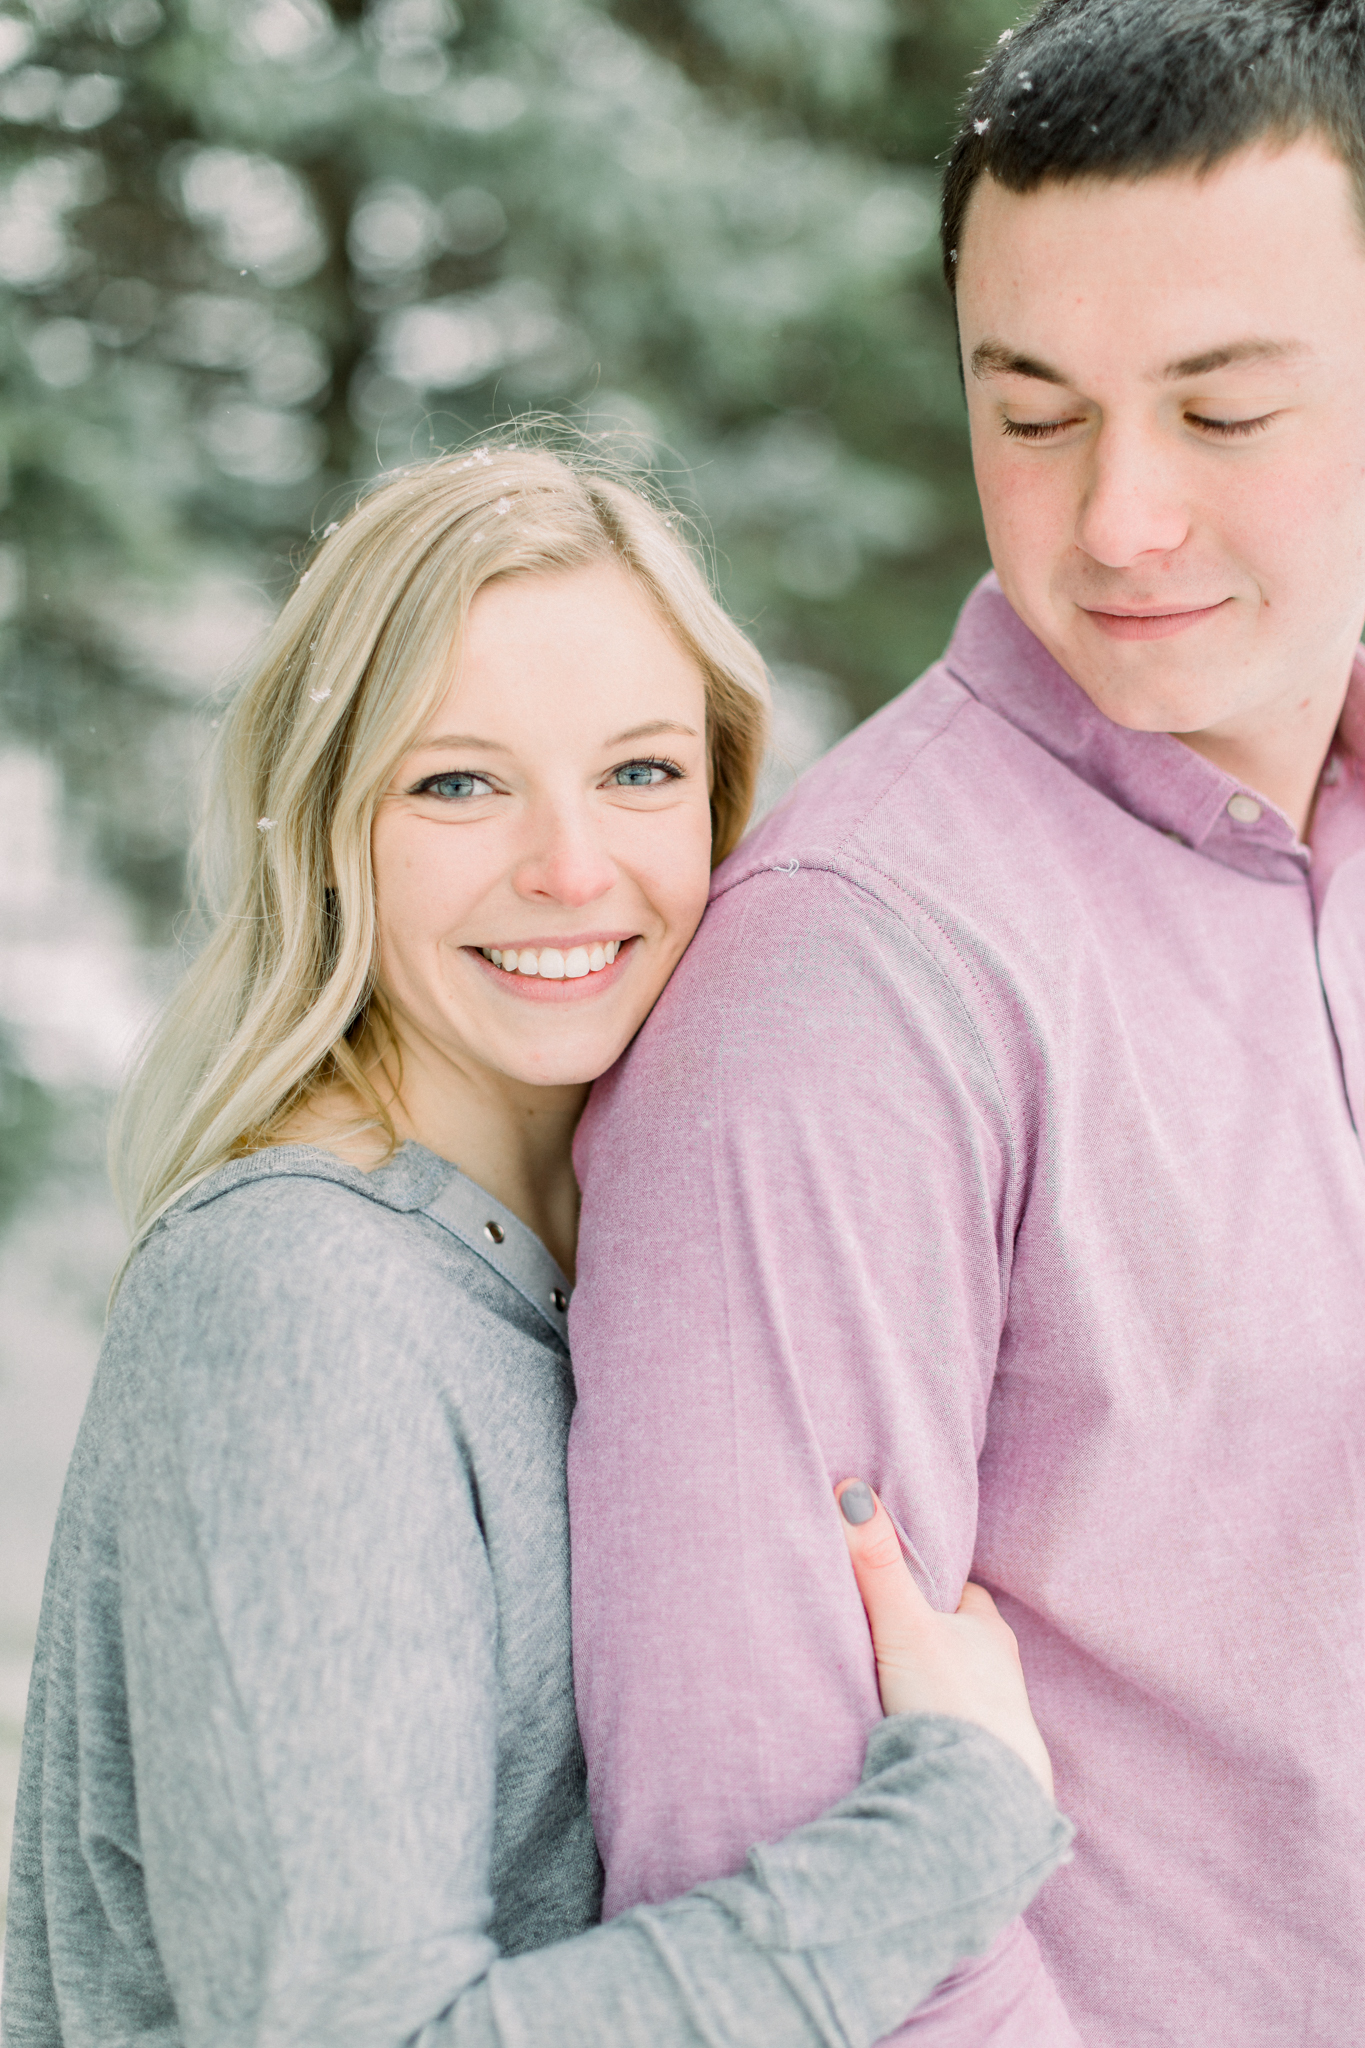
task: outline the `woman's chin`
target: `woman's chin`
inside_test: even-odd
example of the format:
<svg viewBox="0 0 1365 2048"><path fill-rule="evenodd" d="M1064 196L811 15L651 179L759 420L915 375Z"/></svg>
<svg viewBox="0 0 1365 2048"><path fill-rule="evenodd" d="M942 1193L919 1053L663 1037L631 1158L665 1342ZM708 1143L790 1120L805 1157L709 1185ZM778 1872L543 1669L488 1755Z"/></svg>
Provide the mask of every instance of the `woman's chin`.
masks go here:
<svg viewBox="0 0 1365 2048"><path fill-rule="evenodd" d="M492 988L497 1010L479 1004L484 1057L515 1080L534 1085L563 1088L590 1084L612 1067L636 1035L651 1010L666 976L639 973L644 961L627 959L624 948L611 982L552 983L542 988L514 981L510 990L495 977Z"/></svg>
<svg viewBox="0 0 1365 2048"><path fill-rule="evenodd" d="M638 1024L626 1031L572 1046L558 1045L540 1052L528 1052L523 1058L506 1060L505 1067L511 1078L532 1085L559 1088L588 1085L605 1073L619 1058L638 1028Z"/></svg>

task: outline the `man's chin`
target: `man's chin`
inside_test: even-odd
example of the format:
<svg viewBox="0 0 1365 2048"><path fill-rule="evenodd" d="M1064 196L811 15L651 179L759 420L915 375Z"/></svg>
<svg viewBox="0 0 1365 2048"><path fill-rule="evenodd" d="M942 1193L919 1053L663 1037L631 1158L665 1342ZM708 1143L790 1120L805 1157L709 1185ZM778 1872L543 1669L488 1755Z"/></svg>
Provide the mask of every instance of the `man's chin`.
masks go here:
<svg viewBox="0 0 1365 2048"><path fill-rule="evenodd" d="M1084 677L1075 678L1097 709L1114 724L1130 731L1173 734L1178 737L1203 732L1218 725L1231 714L1225 699L1205 687L1196 694L1139 691L1126 684L1089 683Z"/></svg>
<svg viewBox="0 0 1365 2048"><path fill-rule="evenodd" d="M1122 728L1139 732L1162 732L1178 735L1202 732L1235 714L1241 690L1234 688L1221 689L1205 662L1196 671L1194 663L1131 661L1098 663L1083 650L1071 648L1060 657L1062 666L1103 715ZM1134 653L1156 652L1151 648L1133 648Z"/></svg>

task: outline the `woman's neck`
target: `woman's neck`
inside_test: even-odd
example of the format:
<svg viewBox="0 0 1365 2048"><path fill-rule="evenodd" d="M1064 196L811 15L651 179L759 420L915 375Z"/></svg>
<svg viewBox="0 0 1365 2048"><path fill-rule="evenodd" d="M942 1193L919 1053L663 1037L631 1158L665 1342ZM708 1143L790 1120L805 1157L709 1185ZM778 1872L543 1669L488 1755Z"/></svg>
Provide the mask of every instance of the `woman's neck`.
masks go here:
<svg viewBox="0 0 1365 2048"><path fill-rule="evenodd" d="M587 1083L540 1087L477 1067L457 1065L419 1045L402 1045L400 1093L393 1089L391 1075L399 1063L392 1057L370 1068L370 1078L388 1110L400 1140L414 1140L454 1164L535 1232L571 1280L574 1274L579 1202L571 1155L572 1137L588 1095ZM366 1170L382 1161L383 1139L375 1125L355 1129L366 1112L349 1089L339 1088L317 1096L292 1117L280 1135L283 1141L317 1143Z"/></svg>
<svg viewBox="0 0 1365 2048"><path fill-rule="evenodd" d="M491 1194L538 1235L570 1279L574 1276L580 1194L572 1166L571 1141L589 1091L586 1083L554 1088L509 1081L502 1077L461 1077L439 1092L409 1087L406 1066L402 1102L391 1111L401 1136L413 1138L452 1163Z"/></svg>

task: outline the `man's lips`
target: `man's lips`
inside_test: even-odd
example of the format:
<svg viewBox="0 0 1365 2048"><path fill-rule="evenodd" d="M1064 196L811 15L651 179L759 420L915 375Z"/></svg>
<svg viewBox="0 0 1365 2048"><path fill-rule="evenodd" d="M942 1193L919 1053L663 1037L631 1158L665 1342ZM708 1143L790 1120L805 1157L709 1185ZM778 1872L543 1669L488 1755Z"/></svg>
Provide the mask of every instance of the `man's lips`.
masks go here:
<svg viewBox="0 0 1365 2048"><path fill-rule="evenodd" d="M1212 605L1171 610L1107 610L1086 606L1079 607L1101 632L1112 639L1128 641L1160 639L1179 633L1215 616L1232 600L1224 599Z"/></svg>

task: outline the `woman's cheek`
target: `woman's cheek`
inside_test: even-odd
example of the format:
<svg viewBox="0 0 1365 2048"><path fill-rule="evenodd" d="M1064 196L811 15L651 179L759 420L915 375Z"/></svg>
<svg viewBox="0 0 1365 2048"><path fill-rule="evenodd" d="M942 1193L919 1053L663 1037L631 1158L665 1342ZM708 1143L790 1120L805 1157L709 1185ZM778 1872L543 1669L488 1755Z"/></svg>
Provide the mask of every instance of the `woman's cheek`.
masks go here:
<svg viewBox="0 0 1365 2048"><path fill-rule="evenodd" d="M708 899L711 879L712 831L709 796L703 804L689 809L686 828L680 835L679 854L672 871L676 901L675 921L686 926L686 939L690 938L700 920Z"/></svg>

